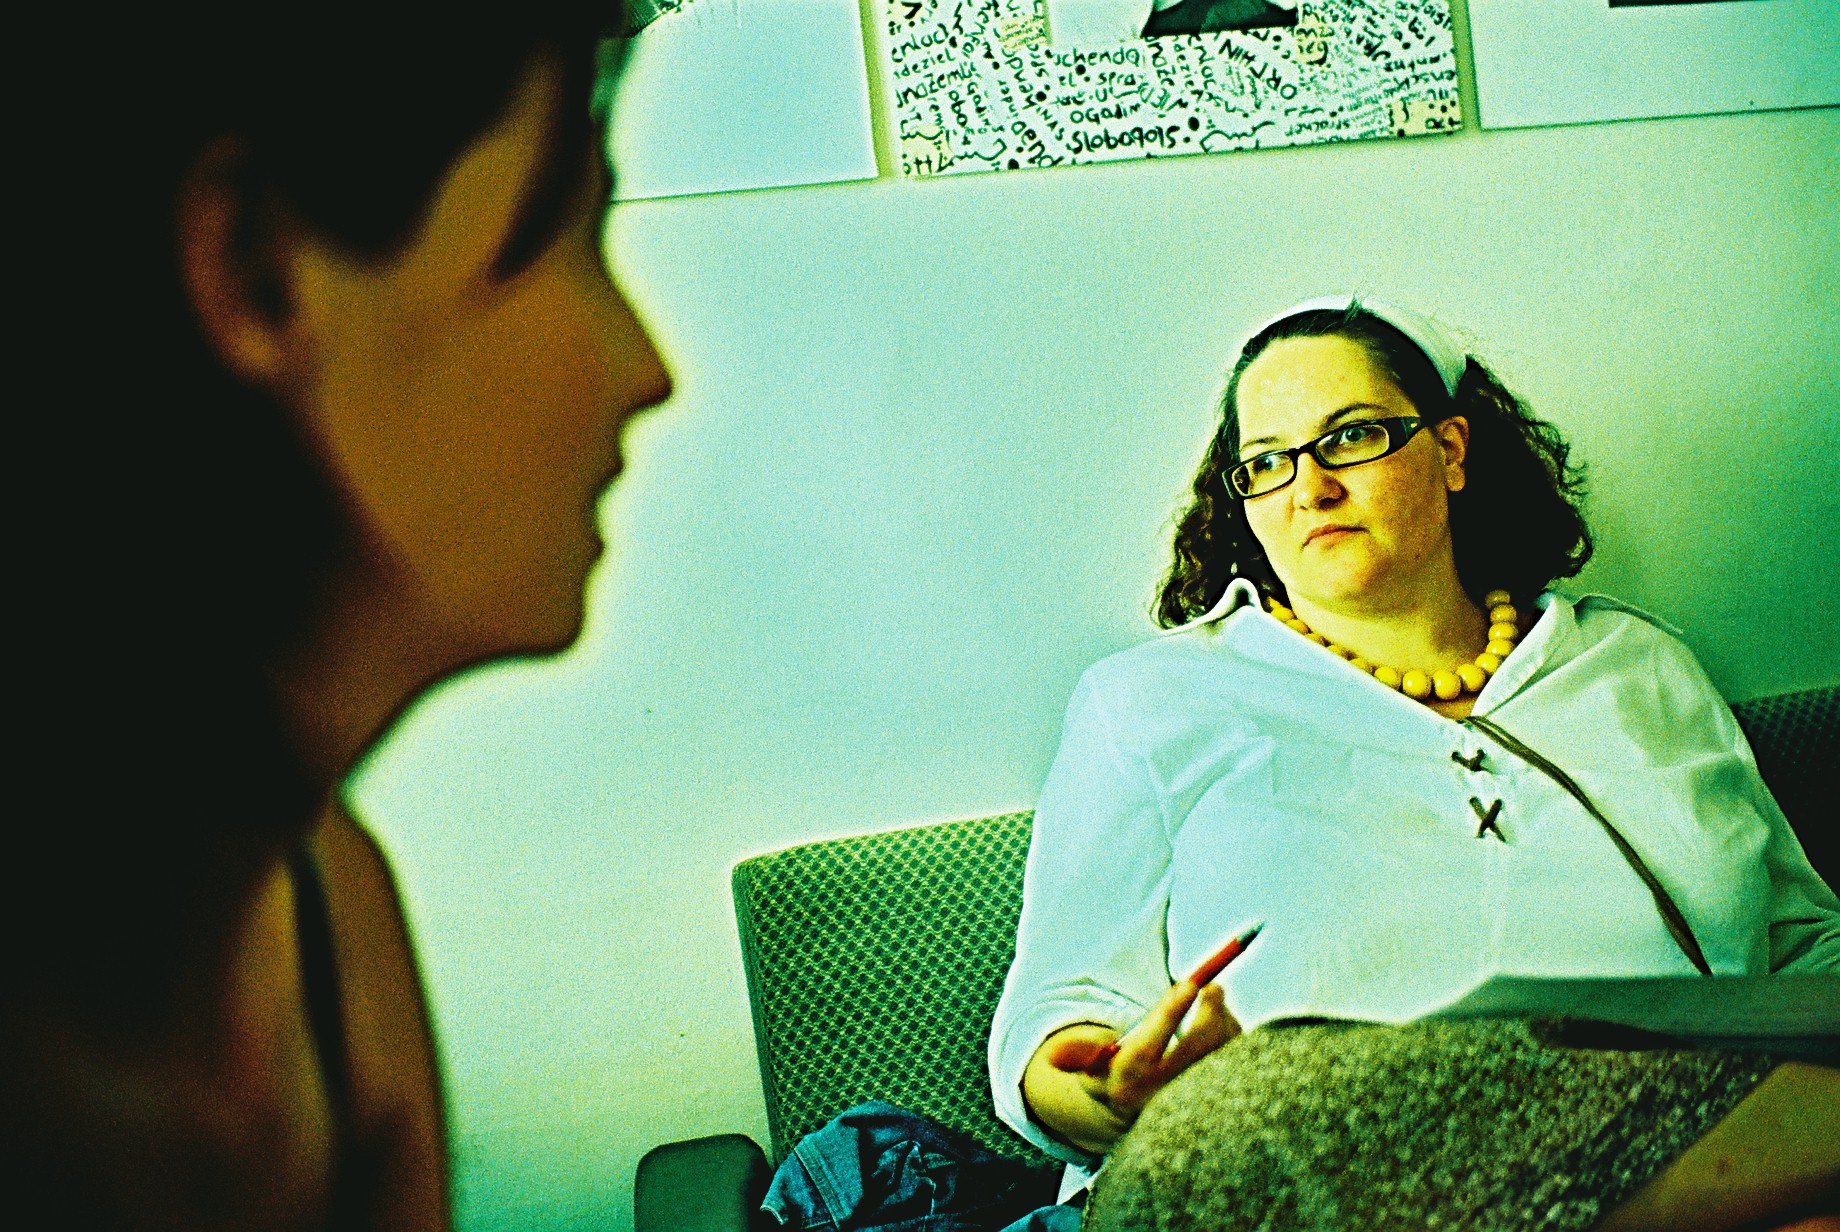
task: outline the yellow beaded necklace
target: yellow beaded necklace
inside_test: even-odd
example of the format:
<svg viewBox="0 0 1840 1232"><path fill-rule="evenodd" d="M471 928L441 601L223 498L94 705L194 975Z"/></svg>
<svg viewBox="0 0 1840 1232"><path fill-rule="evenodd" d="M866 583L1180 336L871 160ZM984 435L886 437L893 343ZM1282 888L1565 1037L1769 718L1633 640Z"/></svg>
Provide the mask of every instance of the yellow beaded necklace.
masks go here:
<svg viewBox="0 0 1840 1232"><path fill-rule="evenodd" d="M1272 616L1386 686L1421 701L1434 697L1442 701L1454 700L1464 694L1479 692L1512 650L1519 636L1518 613L1507 591L1497 589L1484 596L1490 622L1487 648L1472 661L1451 669L1424 670L1415 668L1402 671L1387 665L1373 663L1315 632L1291 609L1273 599L1267 599L1267 608Z"/></svg>

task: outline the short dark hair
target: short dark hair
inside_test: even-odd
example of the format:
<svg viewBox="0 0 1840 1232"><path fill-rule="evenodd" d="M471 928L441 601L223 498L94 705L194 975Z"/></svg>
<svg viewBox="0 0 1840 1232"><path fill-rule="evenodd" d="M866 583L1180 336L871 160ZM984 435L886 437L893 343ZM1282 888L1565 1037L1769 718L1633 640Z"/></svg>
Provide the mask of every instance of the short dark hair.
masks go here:
<svg viewBox="0 0 1840 1232"><path fill-rule="evenodd" d="M1247 577L1269 596L1283 600L1286 593L1245 518L1242 501L1227 488L1225 473L1239 461L1238 387L1245 369L1273 343L1286 338L1339 336L1358 344L1429 423L1464 415L1470 426L1464 489L1449 496L1455 565L1465 590L1477 601L1498 587L1523 600L1583 568L1594 547L1580 508L1585 494L1582 467L1569 461L1569 448L1553 426L1537 418L1474 357L1470 357L1453 396L1422 349L1397 328L1353 302L1346 310L1320 309L1293 314L1266 327L1246 343L1232 368L1221 403L1221 422L1192 484L1193 500L1178 518L1171 563L1151 612L1159 625L1172 628L1200 616L1219 600L1234 577Z"/></svg>
<svg viewBox="0 0 1840 1232"><path fill-rule="evenodd" d="M622 18L620 0L525 0L482 12L407 0L338 0L296 5L180 1L169 5L49 6L35 15L44 37L23 42L33 112L16 183L26 216L18 296L33 316L18 366L20 550L12 593L32 598L18 613L25 662L18 700L33 729L15 755L36 781L46 812L16 820L0 888L8 950L41 958L112 953L126 1003L162 978L158 963L133 952L136 937L219 927L188 915L244 863L303 833L323 799L283 723L275 671L314 625L335 570L355 547L338 492L296 417L218 362L181 283L177 255L180 187L209 147L233 143L242 194L255 210L280 209L359 260L383 261L411 242L449 167L504 114L518 85L540 60L553 63L560 84L545 151L495 272L507 277L546 248L582 183L598 133L589 111L605 40ZM13 927L37 911L29 939Z"/></svg>

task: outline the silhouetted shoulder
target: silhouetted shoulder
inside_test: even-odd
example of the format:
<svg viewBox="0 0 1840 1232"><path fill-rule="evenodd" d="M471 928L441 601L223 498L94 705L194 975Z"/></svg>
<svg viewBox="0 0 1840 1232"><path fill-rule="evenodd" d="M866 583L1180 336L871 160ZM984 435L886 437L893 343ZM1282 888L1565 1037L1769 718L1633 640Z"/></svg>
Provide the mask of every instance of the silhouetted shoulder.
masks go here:
<svg viewBox="0 0 1840 1232"><path fill-rule="evenodd" d="M430 1021L401 900L387 858L373 836L339 804L327 809L310 843L325 884L351 1069L354 1179L374 1204L378 1226L424 1229L447 1229L445 1115Z"/></svg>

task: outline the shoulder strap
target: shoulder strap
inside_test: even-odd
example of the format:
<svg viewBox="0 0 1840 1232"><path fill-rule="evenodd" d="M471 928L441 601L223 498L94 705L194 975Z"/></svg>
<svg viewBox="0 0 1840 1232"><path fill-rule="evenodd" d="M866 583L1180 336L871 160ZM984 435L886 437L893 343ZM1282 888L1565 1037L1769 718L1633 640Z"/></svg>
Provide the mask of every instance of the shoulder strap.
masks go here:
<svg viewBox="0 0 1840 1232"><path fill-rule="evenodd" d="M1472 715L1460 720L1466 725L1485 734L1544 773L1575 799L1601 826L1617 849L1650 892L1671 936L1701 974L1712 975L1711 969L1687 922L1670 895L1635 850L1568 774L1489 719Z"/></svg>
<svg viewBox="0 0 1840 1232"><path fill-rule="evenodd" d="M345 1031L342 994L325 890L317 865L303 844L290 852L289 867L294 889L296 930L306 1011L326 1090L333 1131L334 1160L344 1162L351 1144L352 1104L351 1067Z"/></svg>
<svg viewBox="0 0 1840 1232"><path fill-rule="evenodd" d="M1684 640L1685 636L1678 627L1637 606L1611 596L1598 593L1588 593L1571 602L1575 608L1604 608L1632 615L1678 639Z"/></svg>

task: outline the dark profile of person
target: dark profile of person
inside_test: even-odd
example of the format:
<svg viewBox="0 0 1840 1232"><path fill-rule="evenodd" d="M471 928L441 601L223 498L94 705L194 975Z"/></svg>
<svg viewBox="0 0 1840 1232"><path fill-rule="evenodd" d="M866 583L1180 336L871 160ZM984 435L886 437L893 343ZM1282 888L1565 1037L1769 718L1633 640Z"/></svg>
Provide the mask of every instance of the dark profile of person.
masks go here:
<svg viewBox="0 0 1840 1232"><path fill-rule="evenodd" d="M28 718L9 751L35 798L12 812L0 879L0 1186L26 1226L168 1232L452 1232L450 1151L440 1054L403 900L384 847L342 801L348 775L421 695L481 663L562 654L583 632L588 577L607 550L595 510L624 467L624 426L670 396L671 374L611 269L603 241L613 179L604 144L625 45L619 0L522 0L457 11L422 0L334 0L292 7L199 0L105 4L35 8L19 75L35 117L19 141L18 343L34 405L15 419L15 592L14 695Z"/></svg>
<svg viewBox="0 0 1840 1232"><path fill-rule="evenodd" d="M1142 30L1142 37L1197 34L1219 31L1290 27L1297 25L1295 0L1275 3L1270 0L1175 0L1175 3L1159 3L1153 9Z"/></svg>

